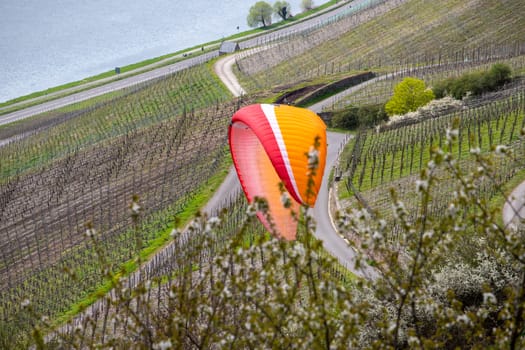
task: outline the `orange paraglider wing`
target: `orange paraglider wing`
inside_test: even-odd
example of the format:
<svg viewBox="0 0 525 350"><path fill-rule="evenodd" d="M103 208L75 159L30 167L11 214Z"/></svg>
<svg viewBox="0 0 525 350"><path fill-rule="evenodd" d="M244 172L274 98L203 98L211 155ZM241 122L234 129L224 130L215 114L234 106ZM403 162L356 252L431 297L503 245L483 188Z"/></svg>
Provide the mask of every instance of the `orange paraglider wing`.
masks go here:
<svg viewBox="0 0 525 350"><path fill-rule="evenodd" d="M326 125L314 112L306 109L284 105L256 104L241 108L233 115L229 130L229 140L232 157L241 185L250 204L257 197L263 197L268 203L270 223L261 212L256 214L268 230L278 236L290 240L296 238L297 223L291 216L290 209L297 213L301 205L313 206L322 181L324 170L327 146L326 141ZM283 183L287 193L291 198L291 208L285 208L281 200L282 195L279 189L279 183ZM310 175L309 162L315 157L318 161L315 174ZM314 150L314 143L317 138L319 144ZM308 184L310 178L312 183Z"/></svg>

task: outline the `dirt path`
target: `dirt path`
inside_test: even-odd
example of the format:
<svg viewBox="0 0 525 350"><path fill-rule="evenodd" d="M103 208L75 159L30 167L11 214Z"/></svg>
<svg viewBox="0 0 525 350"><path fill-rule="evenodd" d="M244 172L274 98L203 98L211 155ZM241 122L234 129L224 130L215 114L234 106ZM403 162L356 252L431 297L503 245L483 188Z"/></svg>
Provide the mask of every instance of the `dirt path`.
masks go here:
<svg viewBox="0 0 525 350"><path fill-rule="evenodd" d="M217 61L214 66L214 70L217 75L232 94L236 97L246 94L245 90L241 87L233 72L232 68L235 63L238 56L237 54L226 56L226 57Z"/></svg>

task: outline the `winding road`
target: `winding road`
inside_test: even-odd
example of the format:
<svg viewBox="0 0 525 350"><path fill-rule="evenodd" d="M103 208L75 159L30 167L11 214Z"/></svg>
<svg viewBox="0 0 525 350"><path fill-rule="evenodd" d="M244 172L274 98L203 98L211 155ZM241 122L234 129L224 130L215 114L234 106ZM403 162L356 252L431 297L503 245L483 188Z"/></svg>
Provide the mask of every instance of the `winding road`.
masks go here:
<svg viewBox="0 0 525 350"><path fill-rule="evenodd" d="M355 261L357 257L357 253L337 231L334 227L329 208L331 192L328 185L328 180L330 173L336 162L340 151L349 138L347 134L331 132L327 132L328 144L327 157L323 181L317 199L316 204L312 211L317 226L315 234L318 239L322 240L324 248L337 260L355 274L362 277L373 279L377 278L377 271L371 267L365 264L361 264L359 268L355 268ZM236 54L219 59L214 66L214 70L217 75L234 96L238 97L246 93L231 70L236 58ZM240 191L240 184L232 166L225 181L205 208L206 213L211 213L219 202L221 198L226 198L233 193ZM311 107L312 110L322 108L322 102Z"/></svg>

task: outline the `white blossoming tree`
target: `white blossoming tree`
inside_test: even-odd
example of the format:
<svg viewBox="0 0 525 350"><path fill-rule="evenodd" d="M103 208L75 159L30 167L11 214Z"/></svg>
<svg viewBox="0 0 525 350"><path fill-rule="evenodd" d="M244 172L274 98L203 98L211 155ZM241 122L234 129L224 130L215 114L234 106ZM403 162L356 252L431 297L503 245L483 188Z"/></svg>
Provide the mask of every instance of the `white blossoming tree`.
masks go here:
<svg viewBox="0 0 525 350"><path fill-rule="evenodd" d="M480 181L491 181L495 176L493 157L513 157L512 151L506 148L493 155L471 152L477 166L464 170L451 151L458 134L454 126L448 131L445 147L433 149L431 159L415 184L418 206L417 216L411 215L392 189L392 218L401 229L399 242L395 245L388 239L392 226L376 212L358 209L340 215L340 229L353 231L362 238L356 246L361 255L356 264L373 263L380 276L372 280L353 278L323 251L321 242L312 237L315 225L308 216L299 216L301 229L296 242L289 242L272 238L262 232L255 219L254 211L267 209L264 199L258 199L250 206L242 210L242 225L232 225L232 213L209 219L200 215L185 231L174 230L172 234L175 254L163 266L157 277L142 280L132 288L125 279L105 270L115 292L102 298L103 312L89 314L66 331L56 331L44 336L52 327L46 319L36 323L33 334L38 348L102 348L207 349L224 348L247 349L272 348L285 349L348 349L353 348L388 349L416 348L427 349L477 348L518 349L525 347L525 243L521 232L509 230L500 224L500 211L478 197L476 187ZM455 180L456 188L443 215L433 217L429 212L433 190L440 187L439 169L444 170ZM313 148L306 156L310 156L313 172L316 154ZM31 313L31 305L28 300L24 305ZM92 240L96 244L97 234L91 234ZM98 251L103 262L105 252Z"/></svg>

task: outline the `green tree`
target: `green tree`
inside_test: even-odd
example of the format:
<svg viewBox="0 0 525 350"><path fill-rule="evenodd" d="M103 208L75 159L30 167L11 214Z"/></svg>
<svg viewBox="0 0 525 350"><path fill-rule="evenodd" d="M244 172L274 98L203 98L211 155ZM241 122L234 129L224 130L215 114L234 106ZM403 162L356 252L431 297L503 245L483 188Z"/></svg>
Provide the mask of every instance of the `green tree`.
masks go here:
<svg viewBox="0 0 525 350"><path fill-rule="evenodd" d="M388 115L401 115L411 111L414 111L431 101L435 96L431 89L426 89L426 85L422 80L415 78L408 77L395 86L392 98L386 103L385 108Z"/></svg>
<svg viewBox="0 0 525 350"><path fill-rule="evenodd" d="M302 10L304 11L308 11L312 9L313 9L314 5L313 0L302 0L301 5Z"/></svg>
<svg viewBox="0 0 525 350"><path fill-rule="evenodd" d="M247 24L251 27L258 27L261 23L263 27L271 24L271 18L273 11L272 6L268 3L264 1L258 1L250 8L249 13L247 19Z"/></svg>
<svg viewBox="0 0 525 350"><path fill-rule="evenodd" d="M274 14L281 18L282 20L286 20L287 18L291 17L291 5L286 1L276 1L273 6Z"/></svg>

